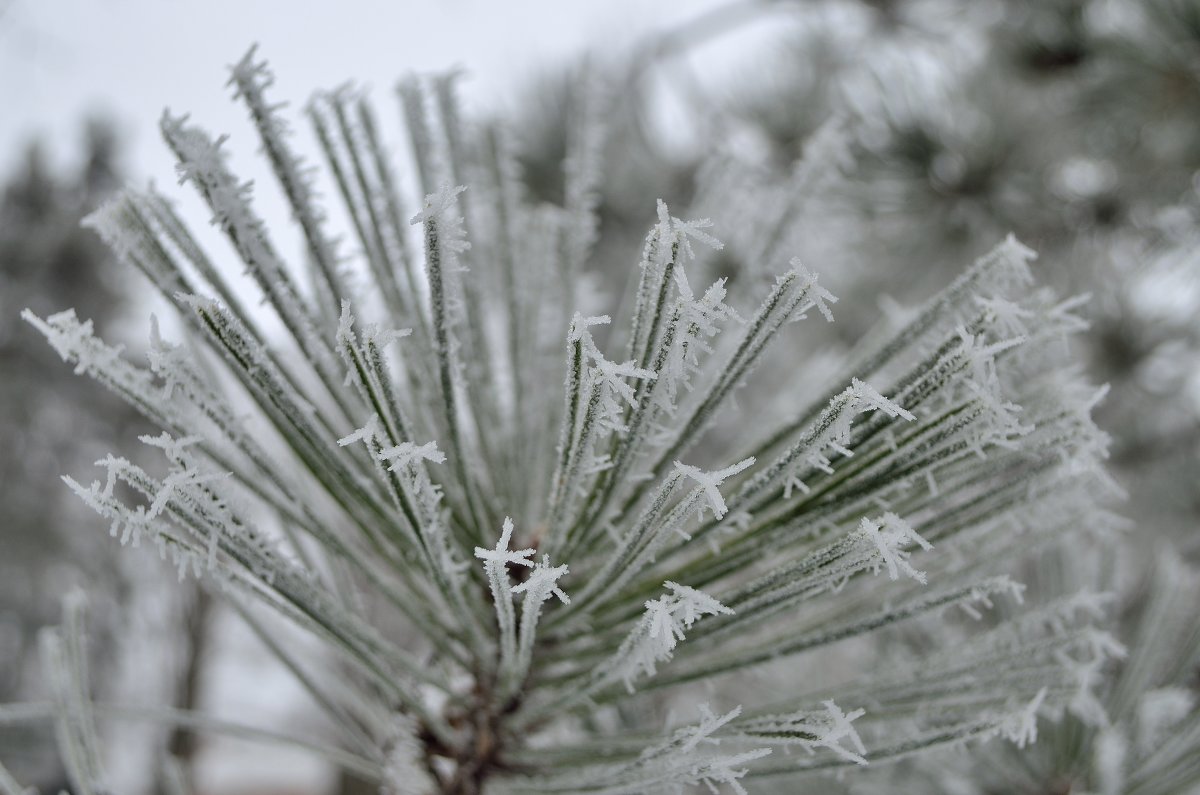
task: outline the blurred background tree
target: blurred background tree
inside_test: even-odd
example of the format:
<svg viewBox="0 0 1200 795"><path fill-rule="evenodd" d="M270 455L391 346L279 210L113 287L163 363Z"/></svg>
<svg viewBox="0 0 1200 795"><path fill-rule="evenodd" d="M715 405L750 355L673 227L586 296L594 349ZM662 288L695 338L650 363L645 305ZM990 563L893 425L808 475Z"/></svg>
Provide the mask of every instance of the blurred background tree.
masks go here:
<svg viewBox="0 0 1200 795"><path fill-rule="evenodd" d="M1107 674L1101 697L1113 725L1105 732L1086 731L1074 717L1041 727L1042 740L1032 753L999 744L992 750L881 773L889 792L1200 792L1200 648L1193 596L1166 607L1167 591L1193 594L1200 562L1200 106L1200 3L1195 0L988 0L967 4L936 0L825 0L731 4L783 23L762 38L732 77L721 80L703 74L708 42L701 37L621 84L631 86L611 128L610 151L631 163L668 162L669 166L608 172L602 194L611 224L637 215L619 204L657 189L670 202L692 197L697 182L721 178L722 208L694 207L692 213L723 219L779 211L786 245L820 270L842 303L828 337L812 343L840 359L853 339L945 283L961 264L1010 231L1042 253L1037 271L1064 294L1087 293L1090 332L1080 338L1079 361L1095 382L1111 386L1096 419L1113 438L1110 471L1130 496L1119 511L1131 521L1099 565L1116 597L1117 634L1132 649L1128 661ZM1066 549L1026 571L1035 602L1098 581ZM693 100L686 125L707 131L694 158L680 158L671 125L654 124L664 90ZM723 272L755 273L758 251L738 245L737 229L724 226ZM535 119L526 152L549 156L561 148L543 143L562 123L538 127ZM817 189L803 207L779 208L779 198L800 180ZM664 76L681 72L700 77L683 90ZM830 128L845 133L842 147L828 145ZM629 179L641 180L640 190L625 190Z"/></svg>
<svg viewBox="0 0 1200 795"><path fill-rule="evenodd" d="M680 204L691 198L714 160L733 160L740 177L729 183L727 206L701 213L724 218L773 210L772 184L785 188L801 165L830 173L806 205L783 216L787 245L825 273L834 292L845 299L826 346L856 339L879 319L879 299L891 312L935 290L964 263L1010 231L1041 252L1040 274L1066 294L1088 292L1093 332L1080 358L1111 390L1100 419L1114 436L1113 466L1132 496L1128 510L1145 533L1165 534L1198 561L1200 454L1200 256L1195 254L1200 227L1200 4L1194 0L989 0L968 4L936 0L735 2L712 14L730 23L768 19L776 24L724 79L704 73L712 31L702 21L661 35L615 67L619 98L609 119L611 163L602 187L603 218L636 240L646 194ZM570 79L538 83L517 118L523 127L522 163L539 186L556 170L564 148L573 83ZM752 273L757 252L737 247L737 229L727 229L721 268ZM819 130L833 124L845 133L847 152L821 146ZM685 119L661 119L665 93L687 107ZM692 133L692 149L680 146L679 126Z"/></svg>
<svg viewBox="0 0 1200 795"><path fill-rule="evenodd" d="M75 304L101 327L114 323L122 310L122 293L114 282L112 256L93 234L79 226L82 218L119 184L118 145L113 127L103 121L88 122L79 165L59 171L39 143L31 142L0 198L0 431L0 496L5 518L4 555L0 556L0 601L4 606L0 627L0 699L13 700L28 693L34 682L37 629L58 620L60 594L77 584L100 595L101 607L93 638L99 659L112 660L113 626L105 619L126 596L115 556L94 534L74 533L85 521L78 506L52 485L61 473L101 457L109 441L137 422L129 409L102 389L73 376L18 318L25 306L53 312ZM27 766L32 779L46 781L56 769L51 746L41 738L10 732L0 735L8 757ZM98 666L99 677L104 678L105 665Z"/></svg>
<svg viewBox="0 0 1200 795"><path fill-rule="evenodd" d="M80 152L72 165L56 164L38 141L30 143L0 196L0 444L0 501L4 515L3 553L0 563L0 702L28 699L42 692L36 638L39 628L58 622L60 596L74 587L84 588L94 597L90 644L97 693L111 698L130 677L158 682L172 705L194 707L197 703L200 671L199 650L204 641L207 600L197 588L163 593L161 574L138 556L123 555L103 533L91 532L93 524L65 488L57 488L60 474L82 469L104 455L115 441L145 432L145 422L123 402L94 383L75 377L18 317L24 307L48 313L75 306L101 330L119 324L137 297L124 282L109 250L80 222L122 183L118 134L111 122L95 118L84 124ZM0 729L0 752L23 780L37 782L47 791L56 791L61 777L50 733ZM186 759L195 752L190 734L178 731L155 743ZM184 618L183 632L161 633L162 614ZM157 593L153 608L130 609L149 593ZM150 643L150 658L134 659Z"/></svg>

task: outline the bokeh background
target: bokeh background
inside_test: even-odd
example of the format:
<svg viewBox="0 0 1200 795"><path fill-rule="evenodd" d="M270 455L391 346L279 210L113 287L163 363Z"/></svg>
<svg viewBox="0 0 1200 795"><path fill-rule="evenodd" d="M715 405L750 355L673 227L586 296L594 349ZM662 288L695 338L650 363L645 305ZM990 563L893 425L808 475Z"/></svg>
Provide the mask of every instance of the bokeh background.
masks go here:
<svg viewBox="0 0 1200 795"><path fill-rule="evenodd" d="M800 0L652 3L623 0L487 2L157 2L153 0L0 0L0 633L0 702L35 700L42 695L36 652L37 628L57 620L59 596L78 585L91 593L94 690L102 700L187 708L321 733L317 715L236 617L220 611L194 582L180 585L150 550L119 550L102 525L71 499L58 475L86 477L91 462L144 432L136 416L64 364L18 316L25 306L42 315L72 306L137 357L155 306L133 274L112 261L80 220L113 189L128 181L173 186L173 160L155 131L162 108L189 113L210 130L228 132L235 171L268 187L247 122L225 88L226 68L256 42L279 76L275 94L301 108L311 92L354 80L388 108L396 79L412 71L462 69L461 94L470 117L503 121L513 129L531 193L551 201L559 195L569 108L583 81L600 75L615 92L596 266L599 290L632 267L657 198L687 208L700 181L723 180L719 206L692 208L717 220L716 234L728 243L718 266L732 278L754 272L758 241L738 237L745 212L779 212L786 244L840 297L836 322L795 364L821 373L882 316L907 311L1009 232L1040 251L1039 276L1067 294L1086 293L1091 330L1077 352L1078 366L1112 388L1097 417L1112 436L1112 473L1129 493L1114 576L1127 614L1134 614L1163 550L1200 562L1200 0ZM157 760L165 748L192 768L198 792L237 795L352 793L360 786L294 749L161 731L143 721L111 725L112 771L123 793L166 791ZM23 779L55 792L61 776L50 733L0 724L0 758ZM255 197L269 227L291 229L283 202L266 187ZM207 215L186 193L170 191L198 229Z"/></svg>

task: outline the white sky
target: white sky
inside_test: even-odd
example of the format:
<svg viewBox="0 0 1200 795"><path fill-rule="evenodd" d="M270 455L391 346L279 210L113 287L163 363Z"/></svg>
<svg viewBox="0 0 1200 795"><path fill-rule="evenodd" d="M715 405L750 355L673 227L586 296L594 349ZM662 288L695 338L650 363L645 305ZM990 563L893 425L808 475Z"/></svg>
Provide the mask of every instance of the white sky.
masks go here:
<svg viewBox="0 0 1200 795"><path fill-rule="evenodd" d="M590 48L609 54L630 47L655 31L671 30L714 9L739 4L729 0L336 0L0 0L0 177L11 172L28 139L36 135L46 140L52 157L60 161L80 156L83 118L95 111L116 121L121 136L123 176L136 185L152 181L175 199L204 245L219 243L219 236L203 222L210 216L190 189L175 186L174 160L157 131L163 109L190 114L193 121L213 135L230 134L228 149L234 174L256 182L254 204L269 229L291 232L290 215L266 164L256 155L258 143L243 106L233 101L226 83L229 68L254 42L277 76L268 98L289 103L298 151L317 162L309 128L297 112L315 90L332 88L349 80L370 89L380 116L385 143L406 152L393 87L405 73L462 67L466 75L457 85L467 113L511 108L534 76L574 59ZM707 80L764 53L750 42L773 34L781 22L780 14L748 14L749 25L719 23L705 45L689 49L691 71ZM663 102L659 123L677 134L692 128L686 119L672 117L670 102Z"/></svg>
<svg viewBox="0 0 1200 795"><path fill-rule="evenodd" d="M256 156L257 140L244 110L225 85L229 67L255 42L277 77L268 98L289 103L299 151L318 162L308 126L297 114L314 90L331 88L350 80L370 89L380 115L384 140L404 150L393 86L405 73L462 67L466 76L457 84L468 113L512 107L531 77L574 59L590 47L606 52L635 44L653 31L670 30L732 0L417 0L0 0L0 176L11 173L28 139L42 136L55 160L68 161L81 153L82 119L96 111L116 121L121 136L123 176L134 185L152 181L175 199L206 246L221 241L205 223L209 215L190 189L175 186L174 160L157 131L162 109L185 114L211 134L231 134L228 149L235 174L256 181L255 207L270 229L292 231L286 206L265 163ZM720 24L711 43L690 52L694 69L709 77L755 50ZM751 35L768 33L778 20L752 18ZM667 129L687 130L688 123L667 123Z"/></svg>
<svg viewBox="0 0 1200 795"><path fill-rule="evenodd" d="M671 26L722 3L718 0L649 3L641 0L347 0L323 3L293 0L0 0L0 170L6 171L21 143L34 133L48 134L55 154L74 152L82 115L92 110L106 111L118 121L127 138L126 164L132 177L169 181L174 164L158 139L156 124L163 107L190 114L209 131L248 134L242 109L229 100L225 70L255 41L279 77L274 96L300 104L314 88L330 88L350 78L370 86L381 96L408 70L438 70L461 64L468 71L461 92L470 107L501 107L526 75L602 42L626 43L651 30Z"/></svg>

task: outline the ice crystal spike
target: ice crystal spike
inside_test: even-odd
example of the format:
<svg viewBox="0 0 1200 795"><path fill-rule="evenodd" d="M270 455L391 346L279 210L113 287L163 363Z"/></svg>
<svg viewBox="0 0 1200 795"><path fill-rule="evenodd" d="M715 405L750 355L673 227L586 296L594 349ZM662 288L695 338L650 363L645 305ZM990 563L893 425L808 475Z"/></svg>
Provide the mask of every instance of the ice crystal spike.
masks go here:
<svg viewBox="0 0 1200 795"><path fill-rule="evenodd" d="M450 77L414 78L399 87L412 159L385 150L377 116L361 91L321 92L305 110L341 207L323 204L280 107L271 102L272 76L253 51L233 67L231 83L279 180L304 244L301 266L289 263L226 158L235 139L214 139L185 117L163 116L162 129L184 183L199 192L263 301L255 308L244 285L217 267L162 196L130 188L91 218L96 231L180 312L182 340L167 340L155 323L147 368L101 340L72 312L26 317L70 364L133 404L162 431L144 438L166 464L148 469L121 456L102 459L103 483L66 482L125 541L153 542L181 571L215 584L328 711L333 734L316 747L392 793L672 793L693 785L730 793L754 792L759 776L788 777L870 765L993 734L1032 743L1040 714L1096 712L1098 671L1118 650L1094 630L1089 610L1021 608L1022 586L1010 577L1022 555L1090 526L1106 526L1105 436L1090 422L1091 392L1062 362L1061 335L1081 330L1072 306L1031 287L1031 251L1010 237L890 334L867 345L829 382L817 385L790 343L833 318L834 298L798 260L770 279L748 271L693 289L727 220L703 221L647 197L649 230L639 257L630 251L630 295L603 315L583 278L600 225L595 213L608 91L593 74L567 158L563 206L532 203L502 129L477 127L460 113ZM89 703L60 661L76 659L55 640L48 651L60 675L60 732L84 789L93 775ZM777 205L748 207L735 232L768 254L755 268L783 264L778 208L804 208L800 194ZM932 645L905 658L839 642L883 637L900 622L920 623ZM1139 737L1158 738L1183 703L1166 692L1144 703ZM287 623L309 632L329 653L298 653L277 629ZM703 700L698 724L670 730L669 705L691 715ZM963 622L1003 599L1009 620ZM778 678L779 663L839 677ZM347 255L339 252L333 218L349 219ZM839 151L840 127L823 130L821 150ZM761 373L779 401L757 401ZM702 191L696 206L721 206ZM398 188L418 182L415 200Z"/></svg>

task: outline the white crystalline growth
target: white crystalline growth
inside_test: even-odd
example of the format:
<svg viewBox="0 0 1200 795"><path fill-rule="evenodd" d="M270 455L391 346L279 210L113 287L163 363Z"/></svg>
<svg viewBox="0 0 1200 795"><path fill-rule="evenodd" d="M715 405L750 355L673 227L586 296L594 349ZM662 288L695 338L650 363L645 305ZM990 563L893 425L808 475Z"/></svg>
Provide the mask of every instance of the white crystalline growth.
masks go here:
<svg viewBox="0 0 1200 795"><path fill-rule="evenodd" d="M1000 733L1020 748L1036 743L1038 734L1037 719L1038 712L1047 694L1047 687L1042 687L1030 702L1011 714L1001 723Z"/></svg>
<svg viewBox="0 0 1200 795"><path fill-rule="evenodd" d="M824 700L822 704L823 710L761 716L741 721L732 731L747 739L768 741L790 747L800 747L812 755L819 749L829 750L842 759L858 765L867 765L866 747L852 723L866 713L861 707L846 714L833 700Z"/></svg>
<svg viewBox="0 0 1200 795"><path fill-rule="evenodd" d="M728 511L727 505L718 488L728 478L738 474L747 469L755 463L755 458L750 457L724 469L707 472L695 467L676 461L675 468L682 475L694 481L703 491L707 504L717 519L724 517ZM703 518L705 504L701 503L697 510L698 518Z"/></svg>
<svg viewBox="0 0 1200 795"><path fill-rule="evenodd" d="M772 749L760 748L729 754L721 754L713 750L723 742L716 734L738 718L742 711L740 706L722 715L715 714L707 704L700 704L701 720L699 724L677 729L667 742L647 748L632 768L618 771L618 776L628 781L602 792L674 793L682 791L682 786L703 784L711 793L722 792L718 785L726 785L729 791L741 795L748 795L741 781L749 771L742 765L770 754Z"/></svg>
<svg viewBox="0 0 1200 795"><path fill-rule="evenodd" d="M398 445L384 448L379 452L379 459L389 463L388 469L393 472L411 464L422 461L428 461L434 463L443 463L446 459L445 454L438 450L437 441L432 441L419 445L410 442L403 442Z"/></svg>
<svg viewBox="0 0 1200 795"><path fill-rule="evenodd" d="M645 602L646 611L639 622L627 637L613 659L601 669L605 675L622 679L629 693L634 691L634 682L644 675L654 675L658 664L670 660L679 641L685 640L685 632L704 616L715 615L733 615L733 611L712 597L696 589L669 581L664 584L672 593L657 599Z"/></svg>
<svg viewBox="0 0 1200 795"><path fill-rule="evenodd" d="M886 566L891 580L898 580L901 573L923 584L927 583L925 573L914 568L909 561L909 553L905 548L910 544L914 544L926 551L933 547L906 522L893 512L887 512L877 522L863 516L855 535L871 549L875 557L873 569L877 574L881 566Z"/></svg>

